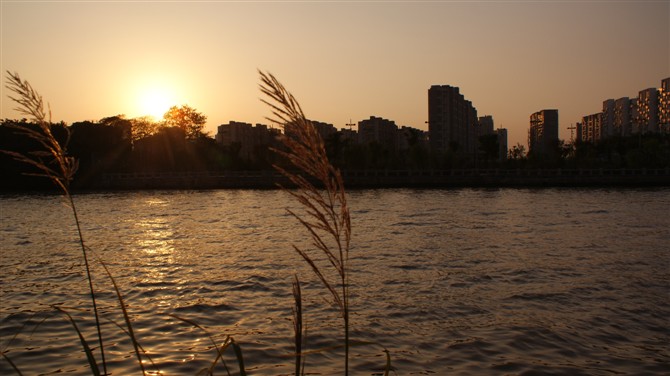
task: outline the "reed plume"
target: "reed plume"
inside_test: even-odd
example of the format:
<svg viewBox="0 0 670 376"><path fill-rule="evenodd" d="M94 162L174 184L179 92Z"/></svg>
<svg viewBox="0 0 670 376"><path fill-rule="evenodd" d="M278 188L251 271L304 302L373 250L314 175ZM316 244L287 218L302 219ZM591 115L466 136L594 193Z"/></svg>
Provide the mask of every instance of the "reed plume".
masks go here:
<svg viewBox="0 0 670 376"><path fill-rule="evenodd" d="M31 85L27 80L22 80L18 73L7 72L7 82L6 87L12 94L8 97L16 103L15 111L25 115L37 125L37 130L28 126L10 125L17 132L24 135L40 144L44 150L37 150L24 154L5 150L1 151L19 161L35 166L41 173L27 173L30 175L47 177L61 189L73 214L85 265L88 283L95 319L101 358L104 374L107 374L105 355L98 308L90 270L88 253L84 240L74 200L70 190L70 184L77 170L78 164L76 159L68 155L66 146L69 141L70 135L69 131L65 128L67 136L63 145L57 140L52 131L51 116L50 111L45 111L43 98ZM96 364L89 349L85 347L86 352L92 367ZM75 330L79 332L75 324Z"/></svg>
<svg viewBox="0 0 670 376"><path fill-rule="evenodd" d="M76 159L67 155L66 147L61 144L52 133L51 118L51 113L45 111L43 99L41 95L33 89L29 82L20 78L19 74L7 71L7 82L6 86L14 95L8 97L18 105L14 109L21 114L25 115L37 125L39 129L13 124L8 124L11 128L39 143L44 149L29 152L27 155L11 151L2 150L7 154L20 161L36 167L41 173L28 173L28 175L47 177L63 190L64 194L69 195L70 184L78 168L78 164ZM64 128L67 136L64 145L68 145L70 134L68 130Z"/></svg>
<svg viewBox="0 0 670 376"><path fill-rule="evenodd" d="M274 116L267 120L284 125L284 132L280 139L286 149L274 151L291 163L294 169L289 170L277 165L273 167L287 178L298 189L286 191L302 205L304 211L299 214L287 208L288 213L296 219L308 232L312 241L313 249L305 249L293 245L294 249L311 268L322 284L330 293L333 305L338 309L343 320L345 357L344 372L348 376L349 360L349 293L348 267L351 232L350 216L344 184L340 171L329 162L323 140L312 123L305 116L297 100L272 74L259 71L261 81L260 90L269 100L260 99L271 108ZM334 271L335 279L329 278Z"/></svg>

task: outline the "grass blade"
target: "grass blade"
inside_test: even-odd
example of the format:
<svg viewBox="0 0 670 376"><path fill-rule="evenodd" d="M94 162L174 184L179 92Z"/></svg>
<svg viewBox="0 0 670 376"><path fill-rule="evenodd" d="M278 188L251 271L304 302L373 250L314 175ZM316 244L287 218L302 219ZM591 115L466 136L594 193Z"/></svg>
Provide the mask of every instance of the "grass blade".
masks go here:
<svg viewBox="0 0 670 376"><path fill-rule="evenodd" d="M240 372L240 376L247 376L244 364L244 361L241 348L240 347L235 341L231 339L231 344L235 353L236 357L237 358Z"/></svg>
<svg viewBox="0 0 670 376"><path fill-rule="evenodd" d="M20 376L22 376L23 375L16 365L14 363L9 357L8 358L4 352L0 354L3 356L2 357L10 364L16 373Z"/></svg>
<svg viewBox="0 0 670 376"><path fill-rule="evenodd" d="M61 308L56 306L53 307L64 314L65 314L73 326L79 338L85 353L87 357L88 362L91 368L91 370L95 376L100 376L101 374L94 356L93 355L92 351L89 346L82 333L78 327L75 321L70 314Z"/></svg>
<svg viewBox="0 0 670 376"><path fill-rule="evenodd" d="M146 371L143 362L142 362L139 343L134 333L131 321L129 317L123 297L114 278L108 268L106 264L96 255L96 257L100 263L103 267L108 277L112 283L123 314L124 319L128 330L128 334L130 338L134 348L137 359L143 375L146 375Z"/></svg>
<svg viewBox="0 0 670 376"><path fill-rule="evenodd" d="M231 375L226 363L223 357L223 353L229 346L232 342L232 338L230 336L226 336L226 338L223 343L221 347L219 347L214 339L207 330L198 324L188 319L179 316L174 314L169 314L169 316L175 318L191 325L203 331L207 336L217 351L217 356L212 363L209 369L204 370L209 374L213 374L213 369L215 366L217 361L220 359L226 371L229 376Z"/></svg>
<svg viewBox="0 0 670 376"><path fill-rule="evenodd" d="M304 364L304 360L302 355L303 347L303 322L302 299L300 284L297 274L294 275L293 290L294 301L293 314L294 331L295 353L295 376L300 376L301 364Z"/></svg>

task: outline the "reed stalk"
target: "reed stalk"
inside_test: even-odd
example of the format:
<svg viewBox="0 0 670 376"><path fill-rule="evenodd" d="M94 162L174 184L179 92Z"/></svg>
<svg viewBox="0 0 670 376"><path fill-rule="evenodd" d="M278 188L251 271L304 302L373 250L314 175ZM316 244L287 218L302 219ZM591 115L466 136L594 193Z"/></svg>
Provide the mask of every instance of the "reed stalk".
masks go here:
<svg viewBox="0 0 670 376"><path fill-rule="evenodd" d="M293 245L294 249L310 267L322 284L330 293L333 305L339 310L343 323L345 356L344 357L344 374L349 375L349 292L348 267L351 230L350 217L346 194L341 173L328 160L323 140L312 123L305 116L297 100L271 73L259 71L261 83L260 90L268 99L260 99L271 108L273 117L268 117L269 121L283 125L284 132L280 139L285 148L273 150L292 164L292 170L274 164L274 168L287 178L298 189L294 190L284 189L302 205L303 210L300 214L287 208L288 213L296 219L307 231L312 241L312 249L306 249ZM321 260L325 255L325 262Z"/></svg>
<svg viewBox="0 0 670 376"><path fill-rule="evenodd" d="M298 376L304 374L304 354L302 353L303 345L303 338L304 334L303 321L302 296L299 279L297 275L294 275L293 288L292 292L294 299L293 315L294 333L295 355L295 375ZM302 368L303 372L300 372Z"/></svg>

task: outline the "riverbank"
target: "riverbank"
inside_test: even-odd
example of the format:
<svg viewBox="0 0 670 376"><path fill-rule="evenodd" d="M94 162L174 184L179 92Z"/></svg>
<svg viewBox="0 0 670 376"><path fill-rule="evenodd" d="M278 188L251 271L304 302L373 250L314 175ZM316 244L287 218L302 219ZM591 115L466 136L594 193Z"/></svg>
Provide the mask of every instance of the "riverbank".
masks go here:
<svg viewBox="0 0 670 376"><path fill-rule="evenodd" d="M462 187L560 187L583 186L670 186L670 168L663 169L546 169L434 170L382 170L348 171L342 173L347 188L437 188ZM147 189L275 189L278 185L289 186L290 182L283 176L275 171L229 171L225 172L143 173L120 173L106 174L90 188L109 190Z"/></svg>

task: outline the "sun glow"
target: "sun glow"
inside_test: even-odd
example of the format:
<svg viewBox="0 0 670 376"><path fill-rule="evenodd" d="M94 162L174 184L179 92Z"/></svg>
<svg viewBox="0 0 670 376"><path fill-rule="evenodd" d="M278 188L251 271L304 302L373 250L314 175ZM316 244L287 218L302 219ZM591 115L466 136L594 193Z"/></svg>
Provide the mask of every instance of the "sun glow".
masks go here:
<svg viewBox="0 0 670 376"><path fill-rule="evenodd" d="M174 100L168 91L163 88L153 88L144 91L140 96L139 103L139 110L142 116L150 116L157 120L162 118L169 108L175 104Z"/></svg>

